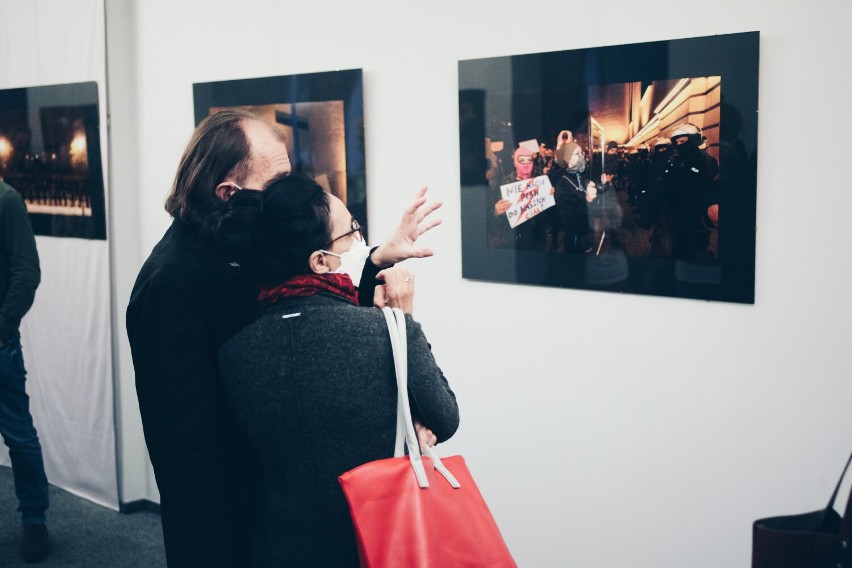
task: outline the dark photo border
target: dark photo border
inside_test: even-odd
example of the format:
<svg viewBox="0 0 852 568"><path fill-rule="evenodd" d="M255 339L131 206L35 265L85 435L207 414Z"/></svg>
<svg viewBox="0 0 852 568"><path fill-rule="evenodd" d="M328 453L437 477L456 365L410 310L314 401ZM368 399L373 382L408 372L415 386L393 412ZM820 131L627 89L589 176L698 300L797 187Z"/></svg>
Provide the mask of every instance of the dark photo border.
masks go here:
<svg viewBox="0 0 852 568"><path fill-rule="evenodd" d="M346 177L346 205L363 228L365 238L367 238L366 165L365 156L362 69L347 70L198 83L193 84L195 122L197 126L208 114L211 108L305 103L335 101L343 101ZM293 172L303 172L305 164L301 163L298 149L288 147Z"/></svg>
<svg viewBox="0 0 852 568"><path fill-rule="evenodd" d="M754 304L759 31L743 33L459 61L459 127L463 277L477 280ZM487 173L490 165L483 149L486 137L495 138L495 112L501 113L506 155L511 169L511 149L520 142L535 138L548 143L552 129L570 128L589 119L589 87L627 83L645 84L699 77L721 77L721 92L713 151L718 158L719 174L715 185L718 207L716 257L708 262L683 261L670 255L638 256L563 251L550 246L541 250L491 247L487 238L491 196ZM501 101L500 111L495 111L495 100ZM569 101L583 100L579 105Z"/></svg>
<svg viewBox="0 0 852 568"><path fill-rule="evenodd" d="M72 108L82 114L85 132L87 161L86 175L92 216L80 216L29 212L34 234L46 236L106 240L106 209L102 166L98 88L96 82L78 83L29 87L0 90L0 110L24 110L32 116L36 113L43 117L43 110L56 110L64 108ZM52 177L50 173L35 173L40 177ZM32 148L33 153L43 150ZM6 179L14 187L14 183Z"/></svg>

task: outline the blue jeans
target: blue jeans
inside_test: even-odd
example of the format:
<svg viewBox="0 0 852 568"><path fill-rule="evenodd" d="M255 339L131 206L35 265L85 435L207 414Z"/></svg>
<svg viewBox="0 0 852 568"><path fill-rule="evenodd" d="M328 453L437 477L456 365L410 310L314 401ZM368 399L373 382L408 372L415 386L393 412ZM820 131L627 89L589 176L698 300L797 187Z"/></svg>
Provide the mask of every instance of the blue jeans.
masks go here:
<svg viewBox="0 0 852 568"><path fill-rule="evenodd" d="M20 340L16 338L3 340L0 349L0 432L9 450L18 502L18 510L22 515L22 523L27 524L44 522L45 511L48 507L48 486L44 468L41 447L29 410L29 399L25 389L26 372L23 359Z"/></svg>

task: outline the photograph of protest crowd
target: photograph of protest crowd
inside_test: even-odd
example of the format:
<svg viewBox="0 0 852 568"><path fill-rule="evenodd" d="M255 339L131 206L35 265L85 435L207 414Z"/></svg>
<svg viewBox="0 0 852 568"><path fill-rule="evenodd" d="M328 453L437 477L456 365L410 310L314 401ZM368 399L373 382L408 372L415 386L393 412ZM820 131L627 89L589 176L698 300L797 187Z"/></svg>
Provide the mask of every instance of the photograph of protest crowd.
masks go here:
<svg viewBox="0 0 852 568"><path fill-rule="evenodd" d="M683 79L589 86L587 97L589 114L584 123L570 125L574 130L551 128L538 139L523 141L514 148L504 140L489 139L486 155L494 211L488 227L488 246L560 252L594 252L597 256L617 248L629 256L652 256L715 261L717 257L720 100L721 77L696 77Z"/></svg>
<svg viewBox="0 0 852 568"><path fill-rule="evenodd" d="M460 62L460 123L464 276L468 278L734 301L753 302L754 222L756 163L757 33L712 37Z"/></svg>
<svg viewBox="0 0 852 568"><path fill-rule="evenodd" d="M104 192L100 153L99 119L96 82L75 84L0 90L0 178L21 194L28 210L35 234L47 236L106 239Z"/></svg>
<svg viewBox="0 0 852 568"><path fill-rule="evenodd" d="M342 71L203 83L194 84L195 118L197 124L205 117L225 109L239 108L255 113L278 130L285 141L293 171L308 175L327 191L338 197L345 203L364 229L365 235L367 226L366 187L363 130L363 103L361 70Z"/></svg>

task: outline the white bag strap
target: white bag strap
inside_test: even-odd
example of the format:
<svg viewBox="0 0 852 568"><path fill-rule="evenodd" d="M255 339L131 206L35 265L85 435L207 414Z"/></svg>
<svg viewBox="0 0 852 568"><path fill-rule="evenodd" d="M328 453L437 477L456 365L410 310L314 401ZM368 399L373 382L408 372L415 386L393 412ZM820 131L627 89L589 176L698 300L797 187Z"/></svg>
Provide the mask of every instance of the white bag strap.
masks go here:
<svg viewBox="0 0 852 568"><path fill-rule="evenodd" d="M413 424L410 408L407 386L407 331L404 313L398 308L383 307L382 310L388 326L394 360L398 391L397 414L397 427L394 457L402 457L404 453L404 445L408 447L410 460L420 487L427 488L429 484L422 461L418 439ZM443 475L454 488L459 488L460 484L444 465L432 448L427 448L425 452L432 460L436 470Z"/></svg>
<svg viewBox="0 0 852 568"><path fill-rule="evenodd" d="M462 486L460 484L452 473L448 470L439 457L435 452L433 448L427 446L424 453L432 459L434 468L448 481L453 488L458 489Z"/></svg>
<svg viewBox="0 0 852 568"><path fill-rule="evenodd" d="M406 434L405 439L409 452L409 458L420 487L425 488L429 486L419 449L411 417L407 389L407 336L405 332L405 323L404 316L398 308L391 309L387 307L382 309L388 326L394 359L398 390L397 423L399 424L401 412L405 423ZM400 318L403 333L400 337Z"/></svg>
<svg viewBox="0 0 852 568"><path fill-rule="evenodd" d="M405 388L407 393L407 365L402 369L399 368L400 356L397 354L404 349L407 353L407 337L400 340L397 327L395 315L391 313L392 321L388 322L390 332L392 337L392 344L396 342L397 350L394 354L395 375L397 378L398 394L397 399L397 428L395 444L395 452L394 457L401 457L405 455L405 448L407 443L406 410L407 399L399 394L399 388ZM410 406L408 409L410 415Z"/></svg>
<svg viewBox="0 0 852 568"><path fill-rule="evenodd" d="M397 385L399 390L398 353L400 349L399 343L400 343L397 325L395 316L390 308L384 307L383 311L389 331L392 351L394 362L394 372L397 379ZM406 430L405 419L405 414L402 407L403 399L398 394L397 401L397 411L396 432L394 453L394 457L401 457L405 455ZM407 389L407 366L406 368L405 384ZM404 340L407 352L407 336Z"/></svg>

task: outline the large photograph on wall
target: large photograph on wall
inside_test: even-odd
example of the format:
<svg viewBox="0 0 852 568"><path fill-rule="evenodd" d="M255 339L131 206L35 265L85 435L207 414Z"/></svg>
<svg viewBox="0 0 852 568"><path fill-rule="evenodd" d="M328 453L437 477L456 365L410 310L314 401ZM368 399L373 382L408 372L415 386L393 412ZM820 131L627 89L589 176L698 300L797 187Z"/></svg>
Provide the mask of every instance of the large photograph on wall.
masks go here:
<svg viewBox="0 0 852 568"><path fill-rule="evenodd" d="M23 196L36 235L98 239L106 239L104 187L101 157L97 84L93 82L0 90L0 177Z"/></svg>
<svg viewBox="0 0 852 568"><path fill-rule="evenodd" d="M759 32L461 61L459 67L460 165L464 278L481 280L747 303L754 303L754 279Z"/></svg>
<svg viewBox="0 0 852 568"><path fill-rule="evenodd" d="M308 175L326 190L343 201L364 229L366 239L367 219L362 77L361 69L202 83L194 84L195 119L197 124L207 116L224 109L239 108L253 112L283 133L293 171Z"/></svg>

